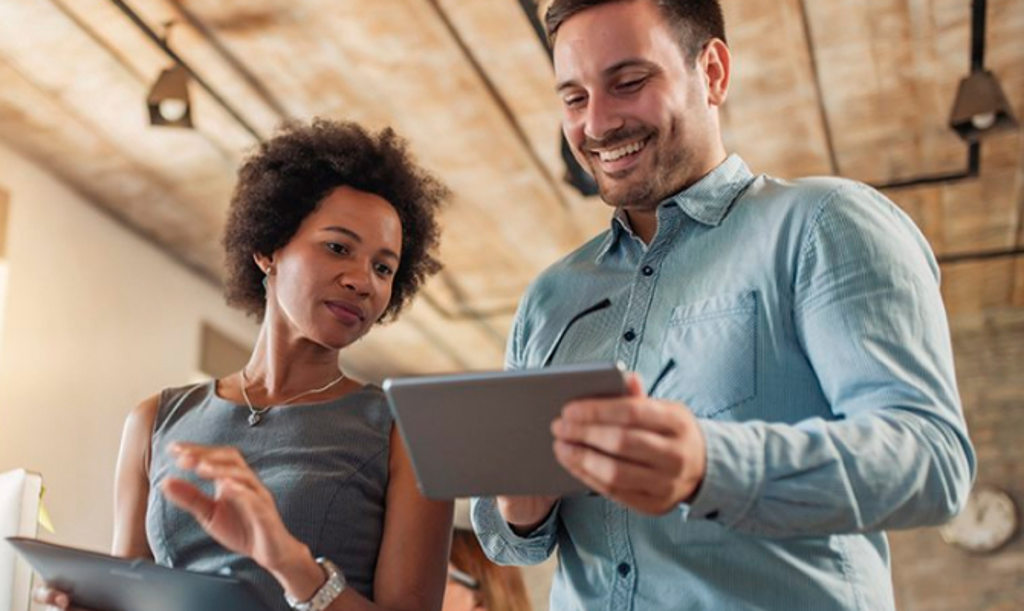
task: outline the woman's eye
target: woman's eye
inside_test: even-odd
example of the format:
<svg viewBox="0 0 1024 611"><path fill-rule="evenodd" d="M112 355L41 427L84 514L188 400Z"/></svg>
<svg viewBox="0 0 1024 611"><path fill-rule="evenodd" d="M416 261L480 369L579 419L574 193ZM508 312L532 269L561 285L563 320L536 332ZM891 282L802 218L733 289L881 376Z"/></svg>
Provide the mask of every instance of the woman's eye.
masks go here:
<svg viewBox="0 0 1024 611"><path fill-rule="evenodd" d="M383 276L389 276L393 275L394 271L391 267L385 264L377 264L376 269L377 273Z"/></svg>
<svg viewBox="0 0 1024 611"><path fill-rule="evenodd" d="M347 254L348 250L347 246L339 243L329 242L325 245L329 250L337 254Z"/></svg>

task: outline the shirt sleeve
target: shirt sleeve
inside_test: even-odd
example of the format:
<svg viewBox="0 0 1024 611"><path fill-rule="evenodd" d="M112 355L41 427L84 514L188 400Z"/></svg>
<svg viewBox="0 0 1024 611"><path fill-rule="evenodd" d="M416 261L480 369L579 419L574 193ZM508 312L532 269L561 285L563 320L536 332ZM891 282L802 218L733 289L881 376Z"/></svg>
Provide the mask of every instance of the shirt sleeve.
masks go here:
<svg viewBox="0 0 1024 611"><path fill-rule="evenodd" d="M547 559L554 550L557 539L557 516L561 501L556 503L546 519L533 531L524 536L517 535L500 514L494 497L480 497L471 499L471 523L483 550L490 560L500 565L528 565L537 564ZM522 320L526 307L526 296L520 304L511 330L506 350L505 369L512 370L523 368L524 358L522 354Z"/></svg>
<svg viewBox="0 0 1024 611"><path fill-rule="evenodd" d="M854 182L833 191L819 206L806 228L794 276L794 323L799 340L833 412L833 419L812 418L793 424L701 420L700 425L707 442L707 474L689 509L690 518L714 519L735 530L763 536L810 536L926 526L949 520L962 507L975 473L975 456L967 435L955 380L949 329L938 285L938 267L924 238L906 215L877 191Z"/></svg>
<svg viewBox="0 0 1024 611"><path fill-rule="evenodd" d="M555 548L557 540L557 515L561 501L557 502L545 520L530 533L524 536L515 534L499 512L494 496L471 499L471 519L473 527L482 548L489 559L499 565L531 565L541 563L549 557Z"/></svg>

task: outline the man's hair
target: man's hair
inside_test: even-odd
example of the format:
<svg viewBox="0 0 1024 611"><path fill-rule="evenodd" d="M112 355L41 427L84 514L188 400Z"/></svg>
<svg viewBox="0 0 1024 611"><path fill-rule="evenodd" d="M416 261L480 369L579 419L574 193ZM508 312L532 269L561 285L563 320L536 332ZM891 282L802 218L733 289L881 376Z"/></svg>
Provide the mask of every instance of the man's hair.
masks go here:
<svg viewBox="0 0 1024 611"><path fill-rule="evenodd" d="M723 13L719 0L641 0L653 2L659 9L668 26L677 34L678 42L688 60L694 60L700 53L706 43L714 37L726 41ZM621 2L629 0L553 0L545 13L545 26L549 44L553 46L558 30L565 21L576 14L590 8L614 2Z"/></svg>
<svg viewBox="0 0 1024 611"><path fill-rule="evenodd" d="M288 123L271 139L263 143L240 167L223 238L226 257L225 293L227 302L262 320L265 310L264 274L252 259L254 254L269 255L289 242L305 218L314 211L324 197L337 187L345 186L382 197L396 210L402 231L402 250L399 265L394 275L391 298L380 320L393 318L418 290L426 277L440 270L441 266L434 253L439 239L437 211L449 192L438 180L413 163L403 141L389 127L373 134L355 123L316 119L310 124Z"/></svg>

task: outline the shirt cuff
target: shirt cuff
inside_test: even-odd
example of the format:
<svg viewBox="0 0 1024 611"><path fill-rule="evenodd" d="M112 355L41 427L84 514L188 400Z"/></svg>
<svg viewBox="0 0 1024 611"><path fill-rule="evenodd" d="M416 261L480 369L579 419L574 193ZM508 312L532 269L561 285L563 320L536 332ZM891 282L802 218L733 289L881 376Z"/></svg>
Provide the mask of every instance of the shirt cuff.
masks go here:
<svg viewBox="0 0 1024 611"><path fill-rule="evenodd" d="M477 533L481 536L496 536L505 546L520 550L536 547L540 550L546 550L550 540L556 533L557 523L557 513L561 502L560 498L555 504L544 521L531 531L525 535L516 534L505 520L499 511L494 497L480 497L472 499L471 514L472 525Z"/></svg>
<svg viewBox="0 0 1024 611"><path fill-rule="evenodd" d="M762 487L765 474L764 461L763 435L760 429L747 423L724 422L698 419L698 424L704 436L707 455L705 476L697 493L690 502L681 504L688 520L699 519L714 520L725 526L732 526L743 520L753 505Z"/></svg>

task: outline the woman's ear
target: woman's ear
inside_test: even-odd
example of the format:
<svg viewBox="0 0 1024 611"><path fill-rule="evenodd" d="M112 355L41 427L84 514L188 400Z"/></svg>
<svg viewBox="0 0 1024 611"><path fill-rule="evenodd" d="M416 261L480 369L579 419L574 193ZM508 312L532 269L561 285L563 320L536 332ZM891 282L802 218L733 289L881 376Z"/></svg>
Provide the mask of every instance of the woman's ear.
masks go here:
<svg viewBox="0 0 1024 611"><path fill-rule="evenodd" d="M273 272L273 257L259 253L253 253L253 262L260 268L264 275L271 275Z"/></svg>

